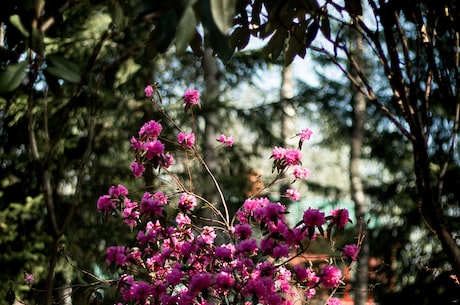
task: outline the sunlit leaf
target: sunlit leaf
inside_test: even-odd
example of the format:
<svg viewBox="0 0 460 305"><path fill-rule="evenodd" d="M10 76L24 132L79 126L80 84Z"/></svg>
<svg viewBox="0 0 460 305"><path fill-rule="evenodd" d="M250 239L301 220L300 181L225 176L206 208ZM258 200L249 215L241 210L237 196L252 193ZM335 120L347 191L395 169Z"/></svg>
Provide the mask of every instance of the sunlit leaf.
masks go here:
<svg viewBox="0 0 460 305"><path fill-rule="evenodd" d="M22 62L8 65L5 70L0 72L0 92L9 92L15 90L21 83L24 77L25 71L27 67L27 61Z"/></svg>
<svg viewBox="0 0 460 305"><path fill-rule="evenodd" d="M237 0L210 0L211 4L211 10L212 16L217 27L221 32L223 34L227 34L229 30L233 24L233 17L235 12L236 4Z"/></svg>
<svg viewBox="0 0 460 305"><path fill-rule="evenodd" d="M29 37L29 33L26 29L22 23L19 15L11 15L10 18L10 23L19 30L24 37Z"/></svg>

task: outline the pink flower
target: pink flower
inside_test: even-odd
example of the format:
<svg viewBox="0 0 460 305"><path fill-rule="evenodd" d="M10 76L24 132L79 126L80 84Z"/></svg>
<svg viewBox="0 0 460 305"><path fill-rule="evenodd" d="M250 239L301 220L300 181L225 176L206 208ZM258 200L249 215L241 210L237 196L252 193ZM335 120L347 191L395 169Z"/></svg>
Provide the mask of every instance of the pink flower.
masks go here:
<svg viewBox="0 0 460 305"><path fill-rule="evenodd" d="M144 90L146 98L147 97L152 97L153 95L154 90L152 86L151 85L147 85L149 86L146 86Z"/></svg>
<svg viewBox="0 0 460 305"><path fill-rule="evenodd" d="M338 228L344 228L348 222L349 220L349 213L347 209L337 209L331 211L331 224L336 224Z"/></svg>
<svg viewBox="0 0 460 305"><path fill-rule="evenodd" d="M285 161L287 165L298 165L301 163L300 161L302 157L300 150L291 148L285 150L285 156L284 154Z"/></svg>
<svg viewBox="0 0 460 305"><path fill-rule="evenodd" d="M330 265L327 266L323 268L321 276L320 281L323 286L327 288L333 288L337 287L340 283L342 277L342 273L341 270L334 266Z"/></svg>
<svg viewBox="0 0 460 305"><path fill-rule="evenodd" d="M151 120L143 124L139 131L139 137L141 138L145 137L151 139L156 139L160 134L162 130L162 125L154 120Z"/></svg>
<svg viewBox="0 0 460 305"><path fill-rule="evenodd" d="M229 147L232 147L234 142L233 136L227 136L229 137L225 136L227 135L221 134L218 140L220 142L224 144Z"/></svg>
<svg viewBox="0 0 460 305"><path fill-rule="evenodd" d="M208 245L212 245L213 244L215 239L217 236L217 235L214 230L214 228L208 226L204 226L203 229L203 230L200 236L204 243Z"/></svg>
<svg viewBox="0 0 460 305"><path fill-rule="evenodd" d="M111 186L109 189L109 195L113 196L113 197L117 198L120 196L124 195L124 196L128 195L128 189L124 186L120 184L116 185L118 186Z"/></svg>
<svg viewBox="0 0 460 305"><path fill-rule="evenodd" d="M272 158L275 160L280 160L284 158L286 151L286 149L282 147L277 147L276 145L272 151Z"/></svg>
<svg viewBox="0 0 460 305"><path fill-rule="evenodd" d="M189 211L191 210L197 205L195 196L191 194L183 193L179 201L179 205L178 206L181 211Z"/></svg>
<svg viewBox="0 0 460 305"><path fill-rule="evenodd" d="M184 97L184 101L187 106L199 105L200 94L197 90L193 89L187 89L185 92Z"/></svg>
<svg viewBox="0 0 460 305"><path fill-rule="evenodd" d="M304 212L303 219L305 226L310 227L318 226L318 227L322 225L326 222L325 217L325 213L321 212L319 209L315 209L307 208L309 209Z"/></svg>
<svg viewBox="0 0 460 305"><path fill-rule="evenodd" d="M109 265L113 263L119 266L124 266L127 262L127 254L128 250L129 249L124 246L112 246L107 248L106 257L106 259Z"/></svg>
<svg viewBox="0 0 460 305"><path fill-rule="evenodd" d="M27 285L32 285L35 279L34 278L33 274L31 274L25 273L24 276L24 280Z"/></svg>
<svg viewBox="0 0 460 305"><path fill-rule="evenodd" d="M297 134L300 138L300 139L302 142L310 139L310 138L313 133L313 131L311 129L308 128L301 130L302 131L298 134Z"/></svg>
<svg viewBox="0 0 460 305"><path fill-rule="evenodd" d="M146 158L150 160L163 154L164 152L165 147L163 143L159 140L151 140L153 141L148 141L144 143L144 149L146 152Z"/></svg>
<svg viewBox="0 0 460 305"><path fill-rule="evenodd" d="M142 176L144 171L145 171L145 168L143 164L136 161L135 161L131 163L131 167L133 175L137 178L141 177Z"/></svg>
<svg viewBox="0 0 460 305"><path fill-rule="evenodd" d="M293 200L294 201L299 201L300 199L300 194L298 190L292 189L287 189L286 192L286 197L287 197Z"/></svg>
<svg viewBox="0 0 460 305"><path fill-rule="evenodd" d="M115 203L112 200L110 195L102 195L104 196L100 196L97 202L97 209L101 212L108 212L116 207Z"/></svg>
<svg viewBox="0 0 460 305"><path fill-rule="evenodd" d="M342 257L347 257L351 259L353 260L351 261L356 261L359 250L358 246L355 244L348 244L350 245L345 245L342 253Z"/></svg>
<svg viewBox="0 0 460 305"><path fill-rule="evenodd" d="M300 165L295 165L293 169L293 174L296 179L308 179L308 178L310 174L309 170L306 168L304 168Z"/></svg>
<svg viewBox="0 0 460 305"><path fill-rule="evenodd" d="M190 148L194 146L195 142L195 137L194 133L188 133L180 132L178 135L178 142L188 148Z"/></svg>
<svg viewBox="0 0 460 305"><path fill-rule="evenodd" d="M340 300L337 298L330 298L327 303L327 305L340 305L342 304Z"/></svg>
<svg viewBox="0 0 460 305"><path fill-rule="evenodd" d="M191 219L186 215L182 213L178 213L176 217L176 222L179 227L181 227L186 225L190 225L191 223Z"/></svg>

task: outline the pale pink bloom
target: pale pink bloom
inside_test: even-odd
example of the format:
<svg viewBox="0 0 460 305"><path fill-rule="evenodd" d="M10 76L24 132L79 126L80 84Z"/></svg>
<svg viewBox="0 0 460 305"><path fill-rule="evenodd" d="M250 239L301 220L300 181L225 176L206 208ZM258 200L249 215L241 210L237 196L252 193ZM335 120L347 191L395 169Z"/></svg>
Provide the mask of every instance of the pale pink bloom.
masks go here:
<svg viewBox="0 0 460 305"><path fill-rule="evenodd" d="M286 164L291 165L299 165L302 157L300 150L292 148L288 148L290 149L285 149L285 153L284 156Z"/></svg>
<svg viewBox="0 0 460 305"><path fill-rule="evenodd" d="M285 156L286 149L282 147L277 147L276 145L272 151L272 158L275 160L280 160L284 158Z"/></svg>
<svg viewBox="0 0 460 305"><path fill-rule="evenodd" d="M310 139L310 138L313 133L313 131L311 129L308 128L301 130L302 131L298 134L297 134L300 138L301 141L305 141Z"/></svg>
<svg viewBox="0 0 460 305"><path fill-rule="evenodd" d="M220 142L224 144L229 147L232 147L234 142L234 140L233 136L227 136L223 134L221 134L218 140Z"/></svg>
<svg viewBox="0 0 460 305"><path fill-rule="evenodd" d="M299 165L295 165L293 169L293 174L296 179L306 179L309 177L310 173L308 169L303 167Z"/></svg>
<svg viewBox="0 0 460 305"><path fill-rule="evenodd" d="M25 273L24 276L24 280L27 285L32 285L35 279L34 280L34 275L32 274Z"/></svg>
<svg viewBox="0 0 460 305"><path fill-rule="evenodd" d="M298 190L294 189L287 189L286 192L286 197L287 197L293 200L294 201L299 201L300 199L300 194Z"/></svg>

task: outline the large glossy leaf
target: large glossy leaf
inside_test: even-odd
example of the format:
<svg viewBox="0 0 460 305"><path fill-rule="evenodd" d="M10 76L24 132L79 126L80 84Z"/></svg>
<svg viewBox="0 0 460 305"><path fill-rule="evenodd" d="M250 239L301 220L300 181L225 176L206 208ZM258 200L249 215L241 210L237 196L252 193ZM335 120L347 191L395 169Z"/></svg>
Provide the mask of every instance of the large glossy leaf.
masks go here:
<svg viewBox="0 0 460 305"><path fill-rule="evenodd" d="M10 92L16 89L21 83L24 77L25 71L27 67L27 61L22 62L8 65L5 70L0 72L0 93Z"/></svg>
<svg viewBox="0 0 460 305"><path fill-rule="evenodd" d="M237 0L210 0L212 16L217 27L224 35L228 34L229 29L233 26L233 17L235 12Z"/></svg>
<svg viewBox="0 0 460 305"><path fill-rule="evenodd" d="M176 52L180 53L184 52L194 37L196 32L197 20L195 12L190 5L185 11L178 25L176 35L176 42L175 40L176 48Z"/></svg>
<svg viewBox="0 0 460 305"><path fill-rule="evenodd" d="M55 76L61 79L68 81L72 83L79 83L81 79L81 73L80 68L77 64L57 55L48 55L46 58L47 65L46 71Z"/></svg>

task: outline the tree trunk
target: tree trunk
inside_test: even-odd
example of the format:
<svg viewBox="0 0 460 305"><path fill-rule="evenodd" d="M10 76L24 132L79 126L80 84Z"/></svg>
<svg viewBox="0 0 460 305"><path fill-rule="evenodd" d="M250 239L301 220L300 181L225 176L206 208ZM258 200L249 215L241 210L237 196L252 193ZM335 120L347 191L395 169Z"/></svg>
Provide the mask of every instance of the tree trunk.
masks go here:
<svg viewBox="0 0 460 305"><path fill-rule="evenodd" d="M202 152L204 160L211 173L214 175L218 173L219 167L218 153L215 149L218 137L218 129L220 125L220 120L218 112L219 108L218 104L219 102L220 85L219 76L220 72L217 58L213 55L213 51L209 45L206 45L202 61L202 65L204 78L204 91L202 97L203 104L202 107L202 113L205 123L203 135ZM217 209L222 210L223 206L222 198L220 197L215 184L206 172L202 177L204 180L202 185L203 197L216 207ZM210 209L204 209L202 216L206 218L216 218Z"/></svg>
<svg viewBox="0 0 460 305"><path fill-rule="evenodd" d="M294 80L293 73L292 64L288 65L283 65L282 69L282 73L280 90L281 112L280 125L281 123L281 137L282 137L280 145L283 147L290 145L294 145L289 140L295 134L294 127L294 120L295 110L292 105L291 101L294 96ZM280 183L279 188L280 195L284 195L289 187L289 183ZM290 199L289 201L288 198L280 197L280 202L286 205L290 203Z"/></svg>
<svg viewBox="0 0 460 305"><path fill-rule="evenodd" d="M362 305L366 304L368 297L368 275L369 245L367 235L366 221L365 219L368 209L366 202L361 175L360 167L364 133L364 126L366 118L366 98L363 93L358 90L355 85L351 84L352 104L352 120L350 145L349 175L351 191L351 195L354 205L357 229L359 234L365 237L362 242L357 264L355 284L355 305ZM364 69L363 48L363 41L360 35L353 31L349 33L351 42L350 49L352 55L363 72ZM355 69L351 68L350 74L362 85L362 83Z"/></svg>

